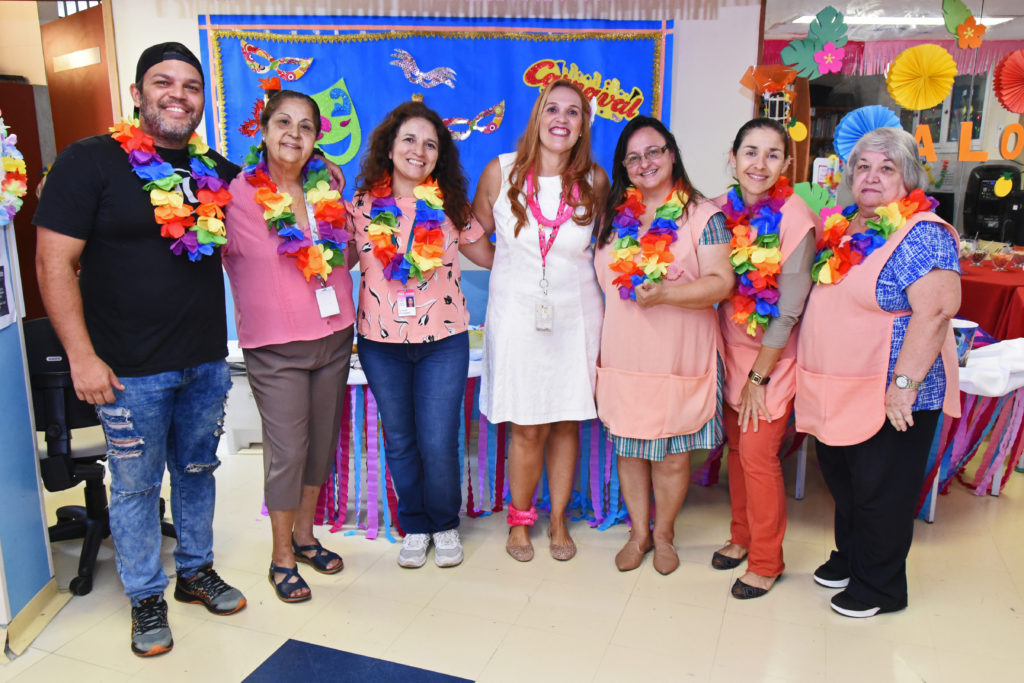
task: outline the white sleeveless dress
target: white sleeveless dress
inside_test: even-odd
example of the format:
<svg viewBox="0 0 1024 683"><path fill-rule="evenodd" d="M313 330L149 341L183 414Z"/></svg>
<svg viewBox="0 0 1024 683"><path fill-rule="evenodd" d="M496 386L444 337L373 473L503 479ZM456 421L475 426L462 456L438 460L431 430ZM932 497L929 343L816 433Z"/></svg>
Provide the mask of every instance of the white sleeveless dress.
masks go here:
<svg viewBox="0 0 1024 683"><path fill-rule="evenodd" d="M493 209L496 237L496 251L490 277L485 329L484 367L480 396L480 410L492 423L509 421L523 425L596 418L594 391L604 305L593 264L592 225L581 226L570 220L563 224L547 257L548 300L554 305L552 330L536 330L535 303L541 295L540 282L542 270L538 233L541 228L549 238L552 229L540 227L527 209L528 222L515 237L515 221L507 194L509 189L508 177L516 154L510 153L499 156L503 182ZM552 218L558 213L561 177L536 178L539 205L545 217Z"/></svg>

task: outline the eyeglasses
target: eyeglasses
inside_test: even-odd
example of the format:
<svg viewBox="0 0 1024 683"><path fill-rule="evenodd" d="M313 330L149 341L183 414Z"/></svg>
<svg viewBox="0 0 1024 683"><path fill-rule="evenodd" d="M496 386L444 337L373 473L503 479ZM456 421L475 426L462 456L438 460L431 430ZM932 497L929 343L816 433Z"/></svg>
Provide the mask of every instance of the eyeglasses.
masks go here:
<svg viewBox="0 0 1024 683"><path fill-rule="evenodd" d="M667 144L659 148L655 147L648 148L642 155L634 153L626 156L622 163L627 168L631 168L637 166L644 160L650 162L659 160L664 155L668 148Z"/></svg>

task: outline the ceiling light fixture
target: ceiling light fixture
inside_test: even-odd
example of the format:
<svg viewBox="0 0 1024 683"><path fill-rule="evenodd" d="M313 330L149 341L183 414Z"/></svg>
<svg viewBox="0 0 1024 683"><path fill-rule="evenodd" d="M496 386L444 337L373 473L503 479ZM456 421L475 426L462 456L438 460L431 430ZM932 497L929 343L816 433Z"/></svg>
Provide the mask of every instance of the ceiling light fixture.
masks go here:
<svg viewBox="0 0 1024 683"><path fill-rule="evenodd" d="M884 16L851 16L847 15L842 18L847 25L888 25L911 26L940 26L945 24L943 17L906 17ZM1011 21L1014 17L984 17L979 19L978 23L989 27ZM798 24L810 24L816 17L812 15L805 15L796 19L791 23Z"/></svg>

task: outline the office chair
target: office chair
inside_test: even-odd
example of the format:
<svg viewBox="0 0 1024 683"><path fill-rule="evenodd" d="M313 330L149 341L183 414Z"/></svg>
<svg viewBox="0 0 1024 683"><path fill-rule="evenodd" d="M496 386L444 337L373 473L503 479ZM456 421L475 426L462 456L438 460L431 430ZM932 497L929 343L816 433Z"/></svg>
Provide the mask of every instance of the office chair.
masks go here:
<svg viewBox="0 0 1024 683"><path fill-rule="evenodd" d="M85 506L62 506L56 511L57 523L49 528L50 542L84 538L77 576L70 582L69 591L76 595L87 595L92 589L94 568L100 544L110 535L107 493L104 482L106 451L106 443L99 429L85 429L101 424L93 406L77 399L64 351L47 317L24 321L24 328L36 429L45 434L45 450L40 451L40 471L45 488L52 492L67 490L85 481ZM162 534L175 537L173 525L162 521ZM164 502L161 498L160 517L164 516ZM72 444L73 436L78 436L79 440Z"/></svg>

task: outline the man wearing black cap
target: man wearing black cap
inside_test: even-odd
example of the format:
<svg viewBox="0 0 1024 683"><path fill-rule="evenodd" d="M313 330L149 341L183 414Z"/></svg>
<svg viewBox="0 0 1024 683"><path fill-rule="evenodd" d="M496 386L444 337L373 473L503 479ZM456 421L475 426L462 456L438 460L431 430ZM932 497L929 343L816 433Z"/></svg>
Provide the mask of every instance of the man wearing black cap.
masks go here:
<svg viewBox="0 0 1024 683"><path fill-rule="evenodd" d="M118 571L132 605L132 651L144 657L169 651L173 644L163 595L169 581L161 563L160 494L165 469L170 472L171 508L178 541L174 554L177 574L174 596L178 601L202 604L214 614L231 614L245 607L246 599L213 571L212 532L218 445L228 387L223 277L218 247L225 239L220 207L229 199L225 185L239 169L193 136L204 109L204 78L199 60L180 43L165 43L148 48L140 57L131 93L139 115L138 127L121 125L114 134L81 139L60 153L48 177L37 212L37 274L46 308L67 353L77 396L96 406L107 437L111 496L109 514Z"/></svg>

